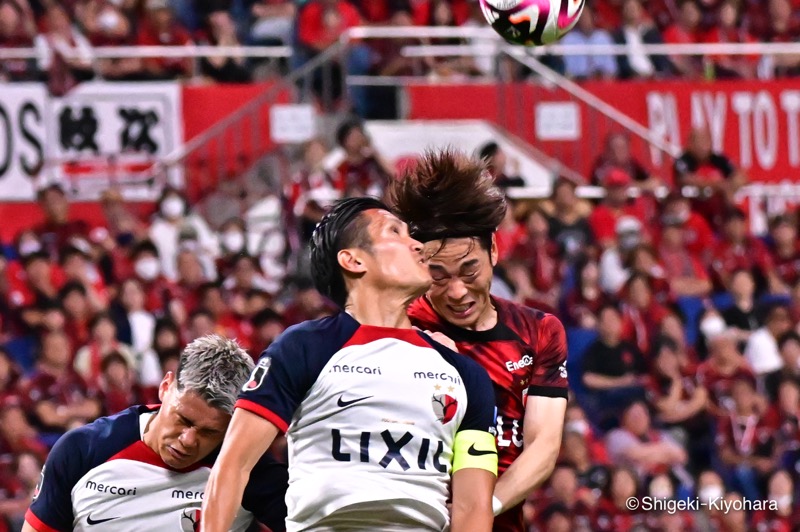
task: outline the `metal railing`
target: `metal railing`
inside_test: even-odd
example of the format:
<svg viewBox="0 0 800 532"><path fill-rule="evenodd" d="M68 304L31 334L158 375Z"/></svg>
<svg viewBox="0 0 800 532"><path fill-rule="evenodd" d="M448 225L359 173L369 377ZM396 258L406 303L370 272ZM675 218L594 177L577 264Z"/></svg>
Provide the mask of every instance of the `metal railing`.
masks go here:
<svg viewBox="0 0 800 532"><path fill-rule="evenodd" d="M273 87L197 137L189 141L156 163L145 178L158 179L166 175L169 168L179 165L197 169L197 174L189 176L199 181L198 189L207 190L228 177L230 161L239 161L237 171L252 164L270 145L268 134L264 127L263 115L279 98L299 102L319 98L323 108L330 107L333 92L346 93L346 87L365 86L397 86L401 92L409 83L428 83L427 75L395 76L344 76L344 88L333 74L331 64L341 60L354 44L374 39L402 39L408 42L400 49L403 55L410 58L467 56L474 57L508 57L532 71L535 77L525 85L541 85L541 90L556 91L560 98L580 103L591 111L590 123L602 121L628 133L634 141L664 154L664 165L657 171L670 172L671 160L679 153L679 147L657 136L619 109L594 96L580 85L548 68L539 60L546 55L619 55L629 53L626 45L552 45L530 48L508 45L489 27L359 27L346 30L337 43L278 81ZM287 58L294 52L290 47L224 47L191 45L182 47L96 47L91 49L93 60L126 57L183 57L196 58L218 56L260 58ZM643 45L643 53L673 56L720 55L800 55L800 43L727 43L721 44ZM15 58L37 59L39 52L34 48L0 48L0 61ZM584 175L587 161L570 160L566 152L545 152L550 157L567 162L567 168ZM504 106L521 105L515 98L516 85L501 82L500 97ZM520 124L508 119L498 124L521 139ZM464 44L448 45L430 44L429 39L462 39ZM762 189L758 197L772 197L773 189ZM599 146L603 139L581 139ZM488 76L478 81L497 81ZM241 149L243 144L249 146L248 150Z"/></svg>

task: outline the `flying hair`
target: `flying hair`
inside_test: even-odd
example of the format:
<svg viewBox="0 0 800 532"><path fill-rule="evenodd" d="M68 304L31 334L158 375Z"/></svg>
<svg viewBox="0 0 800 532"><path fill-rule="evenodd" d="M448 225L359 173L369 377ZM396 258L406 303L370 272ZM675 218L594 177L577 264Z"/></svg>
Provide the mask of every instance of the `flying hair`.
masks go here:
<svg viewBox="0 0 800 532"><path fill-rule="evenodd" d="M486 170L485 163L453 148L429 150L417 161L417 165L402 177L391 183L389 193L391 205L396 215L407 223L413 237L423 242L453 238L471 237L478 238L485 247L491 244L491 237L504 218L507 206L503 192L495 186L492 176Z"/></svg>

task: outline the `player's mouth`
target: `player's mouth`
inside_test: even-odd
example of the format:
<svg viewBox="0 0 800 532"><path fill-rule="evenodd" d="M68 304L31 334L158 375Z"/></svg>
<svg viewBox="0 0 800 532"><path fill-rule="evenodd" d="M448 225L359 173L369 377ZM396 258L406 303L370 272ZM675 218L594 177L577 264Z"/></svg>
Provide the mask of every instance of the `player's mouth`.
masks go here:
<svg viewBox="0 0 800 532"><path fill-rule="evenodd" d="M475 307L475 302L471 302L467 304L457 305L447 305L448 310L457 318L462 319L468 317L473 311Z"/></svg>
<svg viewBox="0 0 800 532"><path fill-rule="evenodd" d="M190 456L189 454L179 451L171 446L168 446L168 451L173 458L179 461L183 461L187 460Z"/></svg>

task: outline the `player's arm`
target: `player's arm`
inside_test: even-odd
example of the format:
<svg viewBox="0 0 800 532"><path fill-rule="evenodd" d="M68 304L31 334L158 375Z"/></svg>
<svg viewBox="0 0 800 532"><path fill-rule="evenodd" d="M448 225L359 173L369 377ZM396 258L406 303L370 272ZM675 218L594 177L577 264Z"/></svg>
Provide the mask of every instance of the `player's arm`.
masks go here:
<svg viewBox="0 0 800 532"><path fill-rule="evenodd" d="M69 432L59 439L49 454L40 476L31 504L25 515L25 522L22 528L23 532L63 532L72 531L74 518L71 492L74 486L89 468L87 454L92 446L91 433L83 428Z"/></svg>
<svg viewBox="0 0 800 532"><path fill-rule="evenodd" d="M494 391L490 378L484 369L469 359L460 359L464 365L462 375L467 391L467 409L455 437L453 448L452 485L451 532L467 531L472 532L491 531L493 522L492 503L492 495L496 479L498 459L495 437L493 432L496 420L496 413Z"/></svg>
<svg viewBox="0 0 800 532"><path fill-rule="evenodd" d="M206 488L202 514L202 532L228 532L241 505L244 492L253 468L278 434L280 429L274 424L260 416L238 407L233 415L218 458L213 468Z"/></svg>
<svg viewBox="0 0 800 532"><path fill-rule="evenodd" d="M497 454L494 435L486 431L476 430L465 430L457 433L454 448L453 468L451 489L452 493L451 532L467 531L471 532L490 531L493 523L492 498L497 472Z"/></svg>
<svg viewBox="0 0 800 532"><path fill-rule="evenodd" d="M219 455L212 470L203 504L202 531L207 532L228 532L243 501L243 496L254 467L280 431L286 432L297 408L318 374L309 364L309 353L304 349L303 338L308 335L300 329L290 328L273 343L261 357L239 397ZM280 496L286 495L284 488Z"/></svg>
<svg viewBox="0 0 800 532"><path fill-rule="evenodd" d="M493 504L495 515L524 501L532 491L544 482L551 474L559 453L567 403L566 354L566 336L563 325L555 316L548 315L542 320L537 351L540 363L532 367L531 384L528 391L523 426L523 451L498 480L495 490Z"/></svg>

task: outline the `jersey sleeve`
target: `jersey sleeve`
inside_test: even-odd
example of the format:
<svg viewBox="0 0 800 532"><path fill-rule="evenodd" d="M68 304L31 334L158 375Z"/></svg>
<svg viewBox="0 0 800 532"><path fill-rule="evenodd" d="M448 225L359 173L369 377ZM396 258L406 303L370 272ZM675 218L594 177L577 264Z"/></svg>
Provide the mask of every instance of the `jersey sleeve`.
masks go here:
<svg viewBox="0 0 800 532"><path fill-rule="evenodd" d="M566 363L567 353L567 343L565 329L558 318L546 313L540 321L536 349L536 363L532 365L529 381L528 395L558 398L568 398L568 387Z"/></svg>
<svg viewBox="0 0 800 532"><path fill-rule="evenodd" d="M242 507L253 514L260 523L267 526L273 532L279 532L285 530L285 521L287 514L287 509L285 501L285 496L288 485L288 469L285 465L276 461L265 454L252 470L249 481L243 494Z"/></svg>
<svg viewBox="0 0 800 532"><path fill-rule="evenodd" d="M85 468L86 456L90 443L81 428L68 433L59 439L49 454L40 476L39 482L35 490L33 500L25 516L25 520L38 532L73 531L74 515L71 494L73 488L80 478L86 473Z"/></svg>
<svg viewBox="0 0 800 532"><path fill-rule="evenodd" d="M307 352L298 335L289 329L263 352L248 381L242 388L236 407L255 413L275 425L282 431L286 431L297 408L316 377L310 375Z"/></svg>
<svg viewBox="0 0 800 532"><path fill-rule="evenodd" d="M464 368L460 371L465 384L467 395L467 407L465 415L459 427L458 432L469 430L488 432L494 430L496 419L496 405L493 385L486 371L476 363L464 357Z"/></svg>
<svg viewBox="0 0 800 532"><path fill-rule="evenodd" d="M356 331L358 324L355 320L342 318L341 314L336 317L304 323L289 328L272 344L262 354L249 379L242 388L236 407L255 413L273 424L283 432L287 431L295 412L329 360Z"/></svg>

